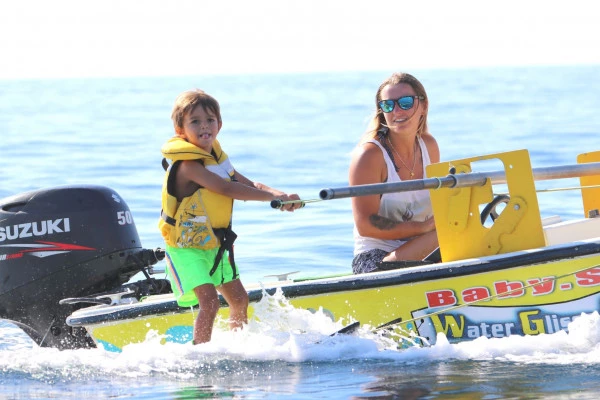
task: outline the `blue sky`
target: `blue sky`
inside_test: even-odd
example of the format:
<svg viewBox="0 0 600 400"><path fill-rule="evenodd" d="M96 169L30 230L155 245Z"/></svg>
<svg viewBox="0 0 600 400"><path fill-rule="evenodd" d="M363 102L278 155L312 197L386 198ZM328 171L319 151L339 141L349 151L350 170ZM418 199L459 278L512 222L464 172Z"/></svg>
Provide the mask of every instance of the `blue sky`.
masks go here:
<svg viewBox="0 0 600 400"><path fill-rule="evenodd" d="M464 0L445 1L427 0L308 0L296 1L276 0L230 1L172 0L165 1L99 0L34 0L24 1L0 0L0 79L20 78L188 75L211 73L336 71L341 70L407 70L415 68L445 68L514 65L600 64L600 29L593 0L506 0L497 2Z"/></svg>

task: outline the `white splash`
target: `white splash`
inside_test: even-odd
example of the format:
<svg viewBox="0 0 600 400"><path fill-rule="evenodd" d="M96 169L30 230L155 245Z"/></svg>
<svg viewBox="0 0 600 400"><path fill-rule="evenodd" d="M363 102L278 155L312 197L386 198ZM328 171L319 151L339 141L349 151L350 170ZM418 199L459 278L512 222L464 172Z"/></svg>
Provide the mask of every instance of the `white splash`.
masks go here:
<svg viewBox="0 0 600 400"><path fill-rule="evenodd" d="M31 340L12 325L0 323L0 370L4 372L24 373L42 381L75 380L87 377L118 377L122 379L156 376L195 379L200 375L224 369L234 373L247 373L250 365L276 362L295 363L362 359L385 360L412 363L453 360L500 360L550 364L586 363L591 364L600 363L600 315L596 312L578 317L569 326L569 332L525 337L516 336L494 339L480 338L469 343L450 344L444 335L438 335L436 345L429 347L416 347L398 350L395 341L375 334L370 326L362 326L352 335L329 336L352 321L332 321L321 309L314 313L292 307L281 293L277 292L272 296L266 296L255 306L255 314L243 330L233 332L222 328L223 322L217 323L211 342L200 345L167 343L162 345L160 335L150 334L144 343L125 346L121 353L107 352L101 349L75 350L63 350L37 347Z"/></svg>

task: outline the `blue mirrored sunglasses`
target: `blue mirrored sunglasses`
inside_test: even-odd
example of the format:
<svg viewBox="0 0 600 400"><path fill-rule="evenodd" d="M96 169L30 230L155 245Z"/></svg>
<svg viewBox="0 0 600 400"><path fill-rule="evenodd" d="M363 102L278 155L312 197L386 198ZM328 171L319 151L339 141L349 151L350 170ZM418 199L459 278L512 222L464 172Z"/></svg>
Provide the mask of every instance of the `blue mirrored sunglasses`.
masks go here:
<svg viewBox="0 0 600 400"><path fill-rule="evenodd" d="M415 99L422 100L426 98L423 96L418 96L404 96L399 98L395 100L385 100L379 101L378 105L384 113L392 112L395 106L396 102L401 110L409 110L413 107L415 103Z"/></svg>

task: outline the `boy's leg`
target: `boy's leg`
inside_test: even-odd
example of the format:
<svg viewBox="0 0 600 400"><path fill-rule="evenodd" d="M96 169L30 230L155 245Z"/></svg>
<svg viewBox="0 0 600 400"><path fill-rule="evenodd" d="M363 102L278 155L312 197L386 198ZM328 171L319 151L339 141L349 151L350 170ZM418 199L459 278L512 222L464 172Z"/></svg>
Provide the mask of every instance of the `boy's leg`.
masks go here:
<svg viewBox="0 0 600 400"><path fill-rule="evenodd" d="M243 324L248 324L247 311L249 301L247 292L242 284L240 279L236 279L224 284L218 288L230 307L230 328L232 329L242 328Z"/></svg>
<svg viewBox="0 0 600 400"><path fill-rule="evenodd" d="M204 284L194 288L194 292L199 302L199 312L194 324L194 338L193 343L197 344L209 342L211 339L214 321L220 306L218 294L215 288L212 284Z"/></svg>

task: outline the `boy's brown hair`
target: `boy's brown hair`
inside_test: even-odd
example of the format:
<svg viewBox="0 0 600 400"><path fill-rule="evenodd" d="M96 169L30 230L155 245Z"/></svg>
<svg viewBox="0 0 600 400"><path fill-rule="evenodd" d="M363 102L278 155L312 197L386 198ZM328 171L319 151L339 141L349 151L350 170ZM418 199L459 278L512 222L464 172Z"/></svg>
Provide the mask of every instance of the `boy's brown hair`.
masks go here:
<svg viewBox="0 0 600 400"><path fill-rule="evenodd" d="M183 123L184 117L187 113L191 113L197 106L202 106L207 113L209 111L215 114L220 125L222 121L219 104L216 99L199 89L194 89L182 93L177 97L172 111L171 118L176 128L183 128Z"/></svg>

